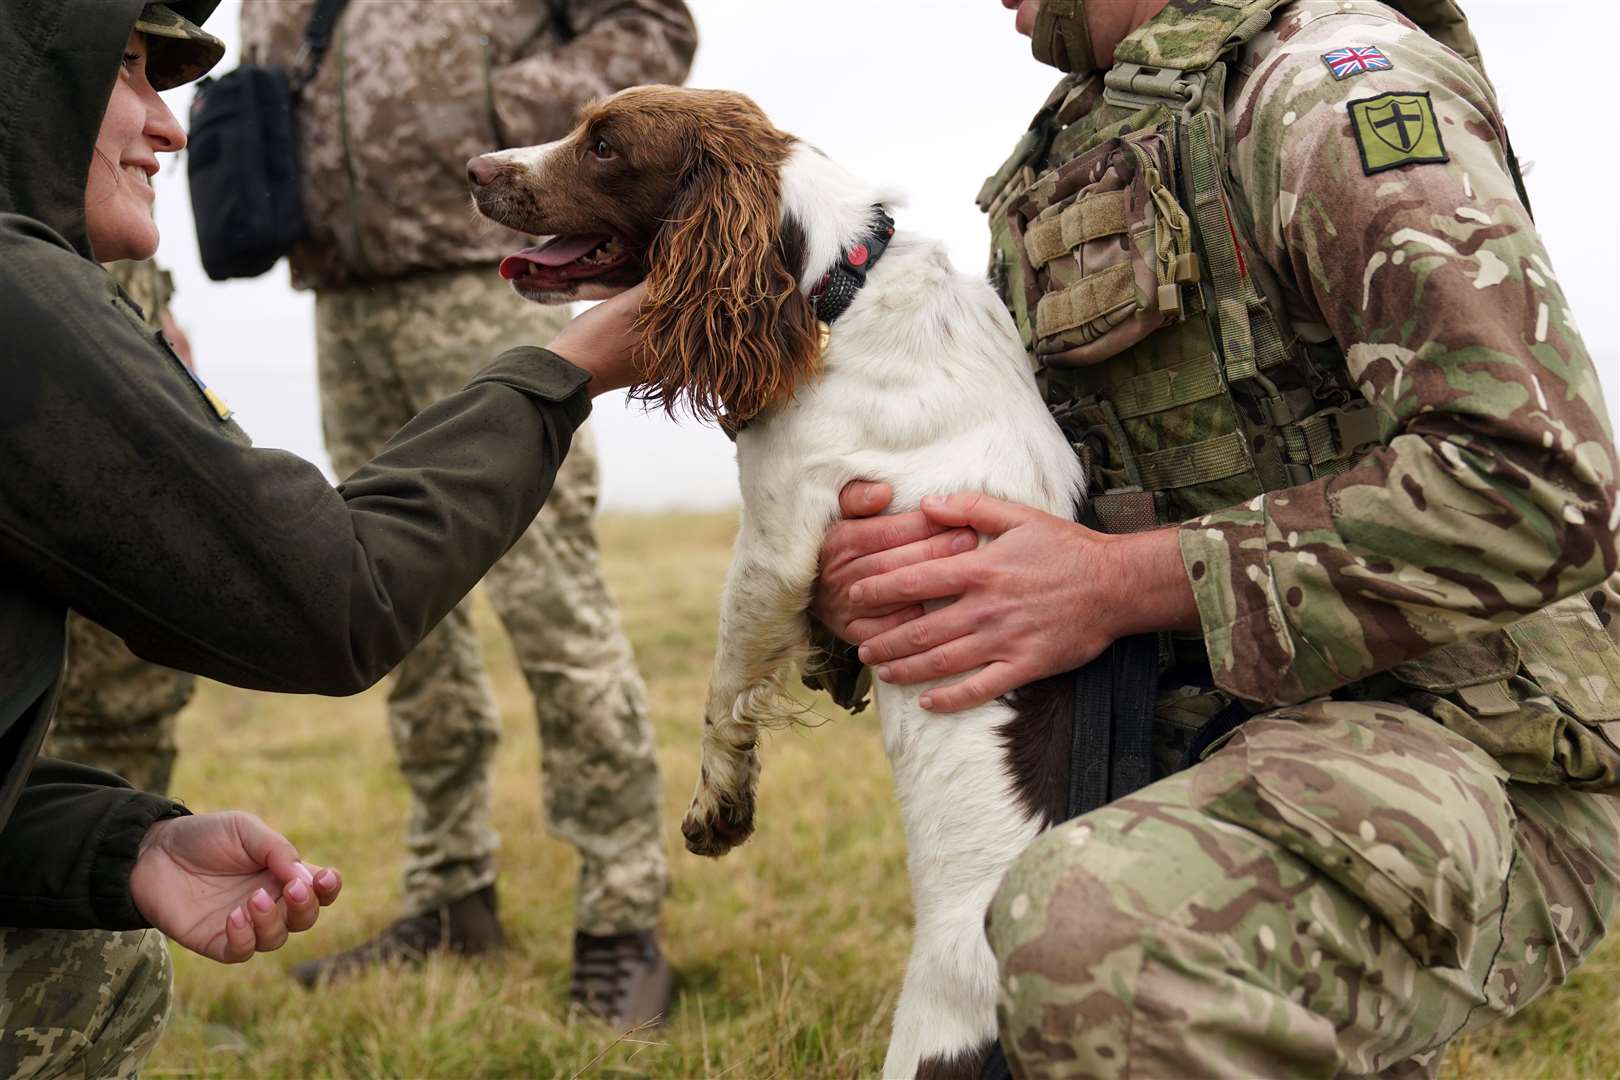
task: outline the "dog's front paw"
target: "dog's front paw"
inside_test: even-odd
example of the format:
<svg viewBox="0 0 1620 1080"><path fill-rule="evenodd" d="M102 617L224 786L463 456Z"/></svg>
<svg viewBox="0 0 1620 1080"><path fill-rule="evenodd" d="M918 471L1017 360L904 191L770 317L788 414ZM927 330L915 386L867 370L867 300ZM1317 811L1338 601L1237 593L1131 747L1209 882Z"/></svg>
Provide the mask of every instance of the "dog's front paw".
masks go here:
<svg viewBox="0 0 1620 1080"><path fill-rule="evenodd" d="M711 857L722 856L748 839L754 828L754 799L750 793L737 798L722 798L710 785L705 771L691 805L682 821L681 828L687 849L695 854Z"/></svg>

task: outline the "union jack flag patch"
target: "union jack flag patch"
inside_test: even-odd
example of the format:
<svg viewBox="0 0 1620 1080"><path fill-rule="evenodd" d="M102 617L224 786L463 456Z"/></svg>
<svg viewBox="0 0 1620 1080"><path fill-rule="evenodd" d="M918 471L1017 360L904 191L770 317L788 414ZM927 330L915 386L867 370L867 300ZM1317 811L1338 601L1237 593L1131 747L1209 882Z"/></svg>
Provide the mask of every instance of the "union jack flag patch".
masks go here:
<svg viewBox="0 0 1620 1080"><path fill-rule="evenodd" d="M1377 47L1349 47L1322 54L1321 58L1336 80L1342 81L1353 76L1372 71L1393 70L1393 63Z"/></svg>

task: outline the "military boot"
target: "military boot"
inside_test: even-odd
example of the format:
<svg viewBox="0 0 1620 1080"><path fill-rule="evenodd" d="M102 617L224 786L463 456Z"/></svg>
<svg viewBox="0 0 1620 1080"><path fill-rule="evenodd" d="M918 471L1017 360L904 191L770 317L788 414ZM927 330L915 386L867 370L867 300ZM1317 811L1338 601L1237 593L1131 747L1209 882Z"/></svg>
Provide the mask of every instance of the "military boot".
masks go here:
<svg viewBox="0 0 1620 1080"><path fill-rule="evenodd" d="M660 950L656 930L606 936L575 932L571 1003L617 1028L633 1028L666 1019L672 996L673 972Z"/></svg>
<svg viewBox="0 0 1620 1080"><path fill-rule="evenodd" d="M392 963L418 964L437 951L466 956L501 951L507 943L498 920L495 887L490 885L455 901L423 913L398 919L375 938L345 952L301 963L291 969L292 976L309 989L320 983L357 974L369 968Z"/></svg>

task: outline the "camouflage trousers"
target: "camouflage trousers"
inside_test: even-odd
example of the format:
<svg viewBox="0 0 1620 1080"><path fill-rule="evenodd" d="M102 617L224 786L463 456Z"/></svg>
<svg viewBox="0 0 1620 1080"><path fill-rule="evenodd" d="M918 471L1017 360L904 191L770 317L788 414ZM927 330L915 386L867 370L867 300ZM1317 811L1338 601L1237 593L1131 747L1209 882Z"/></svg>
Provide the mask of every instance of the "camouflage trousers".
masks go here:
<svg viewBox="0 0 1620 1080"><path fill-rule="evenodd" d="M74 931L0 928L0 1076L21 1080L67 1077L90 1079L134 1076L155 1046L168 1018L172 979L167 943L160 931Z"/></svg>
<svg viewBox="0 0 1620 1080"><path fill-rule="evenodd" d="M75 614L69 619L68 664L62 692L42 754L90 765L123 777L138 789L166 795L176 758L176 717L195 691L195 676L146 662L135 656L117 635Z"/></svg>
<svg viewBox="0 0 1620 1080"><path fill-rule="evenodd" d="M578 849L582 862L576 898L577 928L602 935L653 928L669 885L660 820L660 783L644 685L600 569L593 520L597 498L597 465L591 432L581 428L538 519L486 576L484 584L532 692L542 745L541 782L547 828ZM546 344L566 320L568 310L525 303L491 270L434 273L367 287L323 291L317 294L317 343L325 439L340 476L374 455L399 426L424 407L457 390L503 350L519 344ZM391 736L411 796L404 889L408 912L427 911L494 882L497 837L491 823L492 767L500 720L465 602L412 652L393 674L387 702Z"/></svg>
<svg viewBox="0 0 1620 1080"><path fill-rule="evenodd" d="M1620 906L1620 799L1512 781L1486 753L1417 711L1389 704L1316 701L1253 718L1202 763L1042 835L1012 867L990 910L989 937L1002 969L1000 1021L1003 1044L1019 1077L1428 1076L1453 1037L1516 1010L1564 977L1600 942Z"/></svg>

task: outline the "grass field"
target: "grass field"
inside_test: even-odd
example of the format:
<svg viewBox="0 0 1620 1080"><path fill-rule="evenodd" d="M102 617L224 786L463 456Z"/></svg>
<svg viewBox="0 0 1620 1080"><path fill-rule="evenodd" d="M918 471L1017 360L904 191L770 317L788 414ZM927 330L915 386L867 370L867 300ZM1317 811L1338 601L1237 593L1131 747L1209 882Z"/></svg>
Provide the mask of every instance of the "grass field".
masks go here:
<svg viewBox="0 0 1620 1080"><path fill-rule="evenodd" d="M145 1076L533 1077L848 1077L876 1075L908 940L908 901L902 837L874 719L815 705L828 724L774 735L765 748L758 831L748 844L717 863L685 854L675 827L690 795L718 596L735 522L730 515L611 516L601 523L607 570L649 685L665 780L666 829L675 879L664 922L665 946L680 975L675 1013L664 1028L628 1036L566 1016L574 855L545 833L538 816L538 750L526 688L487 608L479 619L505 724L496 795L503 917L514 947L499 961L435 961L419 971L380 973L311 995L284 973L293 962L366 939L399 913L398 877L406 803L384 730L380 691L345 700L262 695L209 684L181 720L182 754L174 791L196 809L251 808L287 832L310 858L342 867L345 893L312 933L243 967L224 968L177 950L177 1015ZM1561 991L1451 1053L1445 1075L1462 1080L1557 1080L1620 1077L1620 943L1611 942Z"/></svg>

